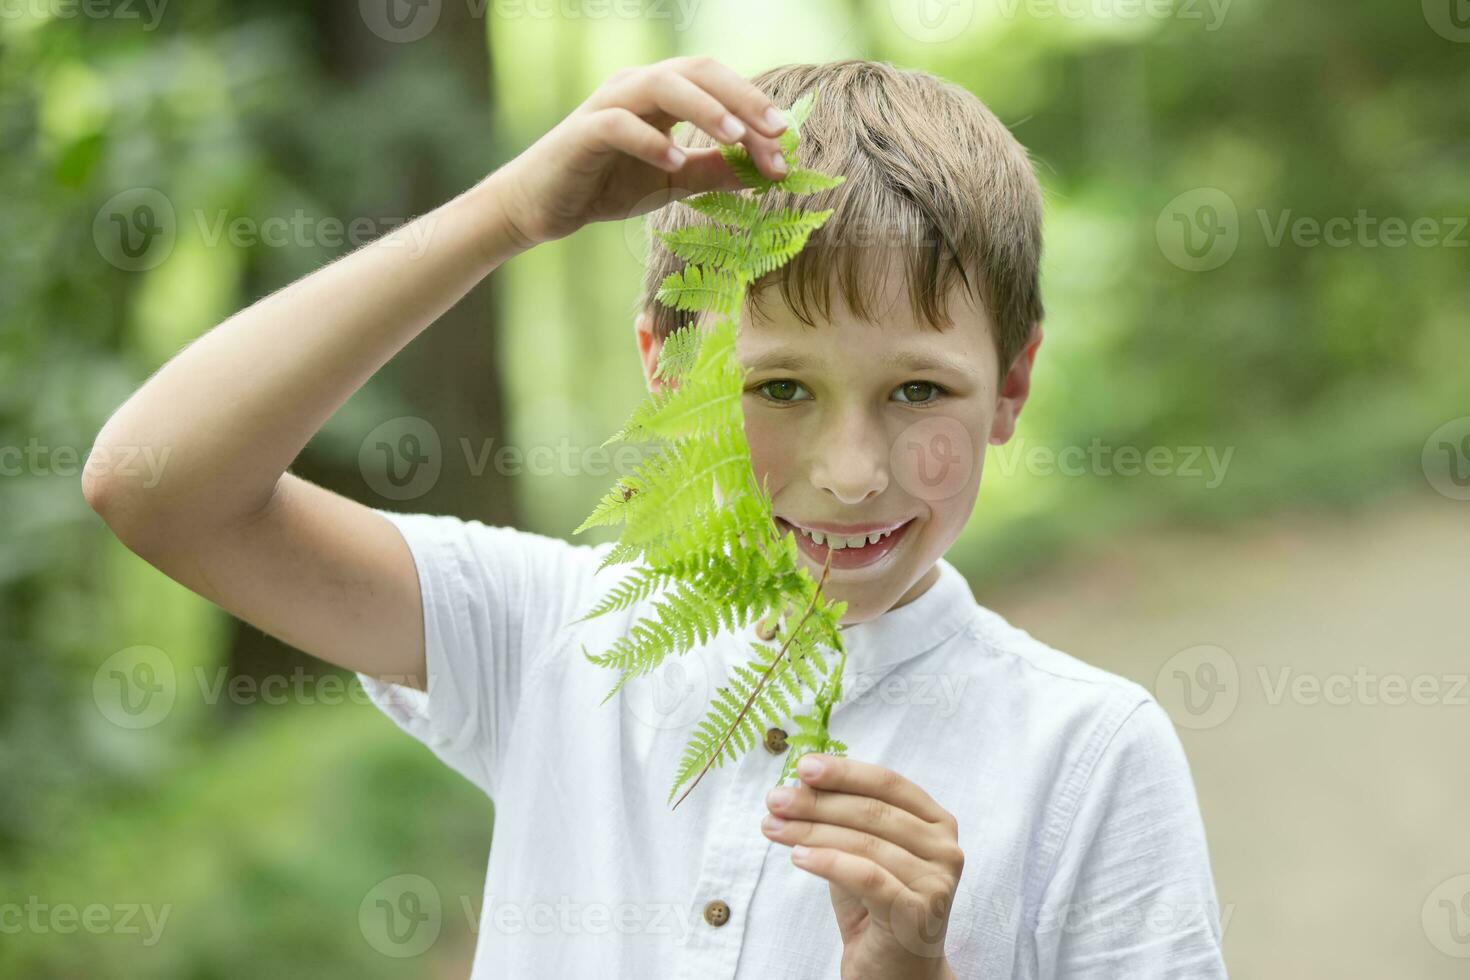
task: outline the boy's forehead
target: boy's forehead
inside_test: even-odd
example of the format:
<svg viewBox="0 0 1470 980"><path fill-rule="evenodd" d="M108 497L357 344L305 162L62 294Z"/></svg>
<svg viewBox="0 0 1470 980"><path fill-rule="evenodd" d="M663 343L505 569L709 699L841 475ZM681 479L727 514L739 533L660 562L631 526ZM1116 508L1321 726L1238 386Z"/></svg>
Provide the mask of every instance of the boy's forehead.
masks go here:
<svg viewBox="0 0 1470 980"><path fill-rule="evenodd" d="M926 320L911 304L901 275L890 277L890 288L878 290L870 307L871 320L859 316L850 309L835 284L829 295L830 304L827 317L812 303L805 308L810 323L803 321L785 301L779 289L770 286L762 292L759 308L748 303L742 317L737 343L740 359L748 365L757 360L776 366L796 366L795 361L856 357L874 362L939 359L981 371L996 359L989 318L956 292L945 308L951 323L937 327Z"/></svg>

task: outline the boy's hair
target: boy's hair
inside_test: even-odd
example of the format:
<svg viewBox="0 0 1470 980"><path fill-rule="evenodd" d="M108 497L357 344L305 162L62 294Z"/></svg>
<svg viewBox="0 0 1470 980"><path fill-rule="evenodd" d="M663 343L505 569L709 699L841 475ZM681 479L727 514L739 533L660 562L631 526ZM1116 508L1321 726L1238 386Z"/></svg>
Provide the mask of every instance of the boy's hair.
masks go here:
<svg viewBox="0 0 1470 980"><path fill-rule="evenodd" d="M747 293L753 312L760 315L763 290L778 284L783 300L803 323L814 326L811 309L830 319L833 278L853 315L869 323L884 311L872 309L878 278L886 274L893 245L903 257L913 315L938 330L951 325L946 303L957 278L973 296L978 282L976 305L991 313L1001 377L1025 345L1032 325L1044 317L1039 285L1041 242L1041 191L1025 149L981 101L963 88L924 71L898 68L890 63L853 59L817 65L792 64L765 71L751 80L779 106L788 107L813 87L820 88L819 100L802 128L801 165L848 178L843 185L801 199L775 188L766 194L763 210L788 207L835 212L793 261L759 279ZM652 233L639 308L653 314L653 334L661 340L688 322L679 312L654 300L661 281L684 264ZM675 202L648 215L649 231L669 231L709 219ZM697 148L718 145L703 130L681 126L674 134L681 145Z"/></svg>

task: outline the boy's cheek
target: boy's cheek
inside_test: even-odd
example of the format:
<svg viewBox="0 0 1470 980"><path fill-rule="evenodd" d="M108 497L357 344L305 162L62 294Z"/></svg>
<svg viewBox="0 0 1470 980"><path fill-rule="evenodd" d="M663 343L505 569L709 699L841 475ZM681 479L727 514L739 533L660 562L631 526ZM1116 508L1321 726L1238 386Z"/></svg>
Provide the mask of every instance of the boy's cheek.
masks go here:
<svg viewBox="0 0 1470 980"><path fill-rule="evenodd" d="M753 470L758 483L763 477L772 496L785 484L787 477L786 469L795 457L797 447L792 426L783 427L762 413L748 411L746 415L746 434L751 453Z"/></svg>

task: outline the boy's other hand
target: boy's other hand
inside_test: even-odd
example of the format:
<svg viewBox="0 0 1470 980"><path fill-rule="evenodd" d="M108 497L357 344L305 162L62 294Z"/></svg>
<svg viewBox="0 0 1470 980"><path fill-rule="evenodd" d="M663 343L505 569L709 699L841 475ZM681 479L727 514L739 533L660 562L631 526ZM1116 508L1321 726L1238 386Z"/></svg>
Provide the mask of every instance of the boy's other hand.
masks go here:
<svg viewBox="0 0 1470 980"><path fill-rule="evenodd" d="M758 88L729 67L709 57L680 57L615 72L564 120L500 171L505 180L507 215L522 248L561 238L591 222L634 217L691 194L718 189L736 190L743 186L715 147L681 150L669 135L674 124L687 120L725 145L743 144L762 174L775 181L787 176L777 138L787 125L782 112Z"/></svg>

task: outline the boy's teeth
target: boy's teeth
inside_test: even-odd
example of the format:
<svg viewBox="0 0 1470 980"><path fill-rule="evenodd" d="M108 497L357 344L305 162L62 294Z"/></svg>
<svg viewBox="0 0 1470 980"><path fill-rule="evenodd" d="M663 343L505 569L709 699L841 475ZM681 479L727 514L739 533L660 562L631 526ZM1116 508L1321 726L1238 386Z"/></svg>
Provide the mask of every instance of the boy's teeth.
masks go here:
<svg viewBox="0 0 1470 980"><path fill-rule="evenodd" d="M798 531L818 545L826 544L831 550L843 550L849 548L859 548L876 543L880 540L887 537L893 531L877 532L865 536L849 537L834 536L796 526Z"/></svg>

